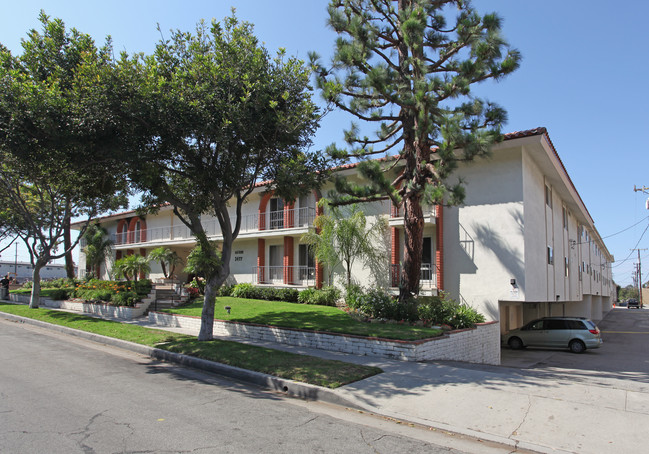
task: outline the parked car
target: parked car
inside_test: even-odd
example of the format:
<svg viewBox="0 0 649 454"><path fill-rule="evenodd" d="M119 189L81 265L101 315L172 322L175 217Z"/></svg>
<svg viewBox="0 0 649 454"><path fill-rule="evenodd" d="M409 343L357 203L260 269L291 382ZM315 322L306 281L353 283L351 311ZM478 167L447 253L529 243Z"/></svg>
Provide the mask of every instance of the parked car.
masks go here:
<svg viewBox="0 0 649 454"><path fill-rule="evenodd" d="M601 346L602 342L600 330L594 322L582 317L545 317L530 322L518 329L513 330L503 336L503 343L514 349L519 349L527 347L567 348L574 353L582 353L588 348L597 348Z"/></svg>
<svg viewBox="0 0 649 454"><path fill-rule="evenodd" d="M616 305L616 306L621 307L627 307L627 302L628 304L627 300L623 300L625 301L619 301Z"/></svg>
<svg viewBox="0 0 649 454"><path fill-rule="evenodd" d="M639 309L640 309L640 304L638 300L633 298L627 301L627 308L629 309L633 307Z"/></svg>

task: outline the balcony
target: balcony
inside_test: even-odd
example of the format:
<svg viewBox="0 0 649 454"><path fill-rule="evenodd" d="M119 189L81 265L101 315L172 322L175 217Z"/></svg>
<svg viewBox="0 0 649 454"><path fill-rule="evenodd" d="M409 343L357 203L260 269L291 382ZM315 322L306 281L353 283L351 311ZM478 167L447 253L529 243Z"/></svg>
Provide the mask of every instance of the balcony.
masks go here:
<svg viewBox="0 0 649 454"><path fill-rule="evenodd" d="M423 215L425 223L430 223L435 224L437 215L437 205L423 205L422 207ZM389 227L398 227L403 226L403 210L395 210L394 206L390 214L389 223Z"/></svg>
<svg viewBox="0 0 649 454"><path fill-rule="evenodd" d="M301 266L256 266L252 268L253 284L279 284L305 286L315 286L315 282L316 272L315 267Z"/></svg>
<svg viewBox="0 0 649 454"><path fill-rule="evenodd" d="M311 227L316 216L316 209L311 207L300 208L266 212L262 215L258 214L243 216L241 222L240 234L254 234L252 233ZM111 235L111 239L116 246L165 242L176 242L193 240L193 236L190 230L184 224L172 227L161 227L135 231L123 232ZM222 236L220 227L217 220L213 219L203 223L203 227L208 237L212 239L218 239ZM81 246L85 245L83 240Z"/></svg>
<svg viewBox="0 0 649 454"><path fill-rule="evenodd" d="M435 267L429 263L422 263L420 271L420 288L425 289L437 289L437 275ZM392 287L398 287L400 280L400 264L391 264L391 279Z"/></svg>

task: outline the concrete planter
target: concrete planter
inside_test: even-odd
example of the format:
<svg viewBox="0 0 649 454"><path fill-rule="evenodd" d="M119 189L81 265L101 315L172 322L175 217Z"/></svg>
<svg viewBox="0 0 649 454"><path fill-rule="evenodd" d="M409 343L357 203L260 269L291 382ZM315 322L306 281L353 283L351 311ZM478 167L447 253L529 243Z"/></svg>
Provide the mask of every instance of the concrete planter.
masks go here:
<svg viewBox="0 0 649 454"><path fill-rule="evenodd" d="M447 360L496 365L500 364L500 330L498 321L480 324L475 328L448 332L440 337L415 341L405 341L301 330L281 328L257 324L215 320L214 325L214 334L220 336L236 336L263 341L267 341L317 349L411 361ZM149 312L149 321L158 325L184 328L199 332L201 321L199 317L191 317L155 312Z"/></svg>

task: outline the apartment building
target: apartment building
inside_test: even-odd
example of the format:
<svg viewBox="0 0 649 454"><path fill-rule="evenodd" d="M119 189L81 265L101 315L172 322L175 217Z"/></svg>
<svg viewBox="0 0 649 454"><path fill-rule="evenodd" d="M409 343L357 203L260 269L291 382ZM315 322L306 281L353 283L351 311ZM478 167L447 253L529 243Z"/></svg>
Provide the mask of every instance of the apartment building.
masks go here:
<svg viewBox="0 0 649 454"><path fill-rule="evenodd" d="M503 333L535 317L549 315L579 315L598 320L611 308L615 293L611 270L613 259L598 233L593 221L560 159L544 127L507 134L503 142L494 147L490 158L476 160L461 167L456 175L467 183L465 203L460 207L430 206L425 208L421 292L429 295L442 291L476 308L490 320L500 320ZM314 260L300 237L314 228L318 201L333 185L289 203L275 197L260 184L244 206L240 233L233 246L230 283L247 282L262 285L304 288L323 285L332 273ZM195 243L190 232L174 215L170 207L164 207L155 215L138 216L133 210L98 219L113 238L115 259L131 254L145 255L158 246L168 246L185 259ZM376 246L385 250L385 265L369 267L366 263L355 263L353 279L364 287L379 285L396 291L404 246L402 214L387 200L362 205L370 223L379 216L388 217L390 232L383 243ZM206 215L202 220L209 237L217 241L221 238L217 220ZM336 169L338 173L350 179L359 178L354 164ZM151 278L162 278L162 271L153 264ZM81 252L79 270L85 270L85 258ZM101 268L104 278L109 276L109 265ZM176 277L182 281L189 277L180 270Z"/></svg>

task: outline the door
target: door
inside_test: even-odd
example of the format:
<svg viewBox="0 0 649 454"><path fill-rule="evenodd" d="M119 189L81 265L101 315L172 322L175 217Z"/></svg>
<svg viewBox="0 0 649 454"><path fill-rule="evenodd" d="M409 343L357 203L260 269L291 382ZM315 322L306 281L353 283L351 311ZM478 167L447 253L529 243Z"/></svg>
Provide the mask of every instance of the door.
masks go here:
<svg viewBox="0 0 649 454"><path fill-rule="evenodd" d="M284 212L283 214L284 205L283 200L279 198L274 198L270 200L270 229L282 229L284 226Z"/></svg>
<svg viewBox="0 0 649 454"><path fill-rule="evenodd" d="M420 279L428 284L432 281L433 276L432 255L432 237L423 237L422 254L422 259Z"/></svg>
<svg viewBox="0 0 649 454"><path fill-rule="evenodd" d="M283 282L283 261L284 249L283 245L270 245L269 248L269 276L271 281L278 280Z"/></svg>

